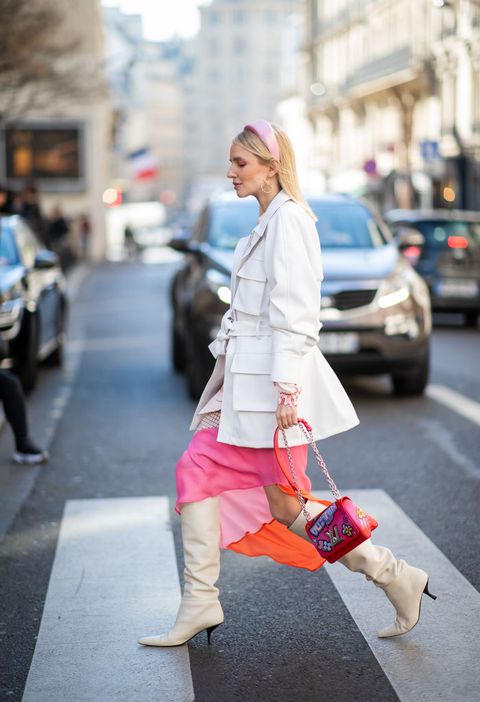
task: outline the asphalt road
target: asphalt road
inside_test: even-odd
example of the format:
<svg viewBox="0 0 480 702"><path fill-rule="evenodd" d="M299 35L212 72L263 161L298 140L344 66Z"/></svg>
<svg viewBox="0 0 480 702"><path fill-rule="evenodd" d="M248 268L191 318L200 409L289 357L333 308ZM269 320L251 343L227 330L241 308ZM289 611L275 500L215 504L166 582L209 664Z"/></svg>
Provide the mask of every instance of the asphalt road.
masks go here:
<svg viewBox="0 0 480 702"><path fill-rule="evenodd" d="M0 546L0 702L21 699L35 645L65 501L76 498L123 497L166 495L174 501L174 466L189 440L188 426L194 405L187 397L184 379L172 372L169 359L169 333L168 282L176 263L167 260L164 264L109 264L91 270L71 309L68 362L65 370L42 369L39 386L28 400L34 436L50 442L51 461L40 469L13 467L8 463L13 444L7 427L0 436L0 470L5 474L3 502L10 506L11 520L4 521L7 532ZM210 648L200 636L188 645L196 699L204 702L317 700L325 696L332 702L362 697L387 702L399 699L327 575L323 571L313 574L277 565L265 559L248 559L226 551L222 556L221 594L227 620ZM324 455L338 484L348 489L383 489L477 589L480 585L477 539L465 536L465 514L477 514L480 495L479 430L475 423L428 396L401 400L392 397L386 378L346 381L361 421L359 428L321 443ZM455 316L438 319L433 338L433 381L480 403L480 329L466 330ZM172 517L180 573L182 566L178 517ZM322 477L312 466L311 475L315 489L325 489Z"/></svg>

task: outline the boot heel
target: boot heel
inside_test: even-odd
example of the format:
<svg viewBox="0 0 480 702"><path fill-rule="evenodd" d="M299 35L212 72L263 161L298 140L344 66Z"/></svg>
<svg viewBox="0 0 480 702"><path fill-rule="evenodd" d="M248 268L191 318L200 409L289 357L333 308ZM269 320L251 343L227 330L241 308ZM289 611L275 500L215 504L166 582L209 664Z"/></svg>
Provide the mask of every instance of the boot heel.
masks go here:
<svg viewBox="0 0 480 702"><path fill-rule="evenodd" d="M211 626L206 628L208 645L210 645L211 641L211 637L212 633L219 625L218 623L217 625Z"/></svg>
<svg viewBox="0 0 480 702"><path fill-rule="evenodd" d="M437 598L437 596L429 592L428 585L428 579L423 592L423 593L430 597L431 599L436 600Z"/></svg>

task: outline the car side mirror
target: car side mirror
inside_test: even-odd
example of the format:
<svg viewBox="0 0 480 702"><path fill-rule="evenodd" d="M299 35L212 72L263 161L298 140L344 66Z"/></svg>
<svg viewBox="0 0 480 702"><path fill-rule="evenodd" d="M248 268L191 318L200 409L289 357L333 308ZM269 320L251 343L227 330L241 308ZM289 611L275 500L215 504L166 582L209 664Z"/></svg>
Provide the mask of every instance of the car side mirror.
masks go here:
<svg viewBox="0 0 480 702"><path fill-rule="evenodd" d="M413 247L423 247L425 243L425 238L422 233L418 230L414 228L408 227L403 227L398 233L395 238L398 248L402 251L408 248Z"/></svg>
<svg viewBox="0 0 480 702"><path fill-rule="evenodd" d="M34 265L34 270L46 270L51 269L60 264L57 254L53 252L46 249L41 249L37 254L35 258Z"/></svg>
<svg viewBox="0 0 480 702"><path fill-rule="evenodd" d="M176 236L169 241L168 246L176 251L183 253L197 253L199 249L198 243L185 236Z"/></svg>

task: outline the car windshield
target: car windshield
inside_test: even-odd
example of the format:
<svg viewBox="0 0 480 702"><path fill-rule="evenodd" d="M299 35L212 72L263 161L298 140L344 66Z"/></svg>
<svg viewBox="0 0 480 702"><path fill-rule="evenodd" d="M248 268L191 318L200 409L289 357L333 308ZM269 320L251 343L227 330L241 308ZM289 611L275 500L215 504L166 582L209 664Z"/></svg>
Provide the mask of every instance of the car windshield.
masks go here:
<svg viewBox="0 0 480 702"><path fill-rule="evenodd" d="M339 203L338 205L326 204L314 201L309 203L318 219L316 225L322 248L335 249L370 249L386 244L388 239L368 210L361 205ZM213 206L208 237L208 241L213 247L229 250L233 250L241 237L248 236L258 220L258 204L252 200L247 202L231 202Z"/></svg>
<svg viewBox="0 0 480 702"><path fill-rule="evenodd" d="M252 199L247 202L231 202L219 205L214 205L211 212L211 219L209 229L208 240L210 244L216 248L227 249L234 249L239 239L250 234L258 219L258 203Z"/></svg>
<svg viewBox="0 0 480 702"><path fill-rule="evenodd" d="M466 241L466 245L480 246L480 222L467 222L459 220L424 220L415 222L409 223L409 227L416 229L421 232L428 247L439 249L447 245L451 241L453 237L458 237Z"/></svg>
<svg viewBox="0 0 480 702"><path fill-rule="evenodd" d="M12 230L3 223L1 223L0 228L0 266L6 266L17 265L19 262L18 253L14 237Z"/></svg>
<svg viewBox="0 0 480 702"><path fill-rule="evenodd" d="M366 207L359 205L344 204L335 205L312 202L311 206L317 218L316 226L320 237L322 249L371 249L387 244L387 237Z"/></svg>

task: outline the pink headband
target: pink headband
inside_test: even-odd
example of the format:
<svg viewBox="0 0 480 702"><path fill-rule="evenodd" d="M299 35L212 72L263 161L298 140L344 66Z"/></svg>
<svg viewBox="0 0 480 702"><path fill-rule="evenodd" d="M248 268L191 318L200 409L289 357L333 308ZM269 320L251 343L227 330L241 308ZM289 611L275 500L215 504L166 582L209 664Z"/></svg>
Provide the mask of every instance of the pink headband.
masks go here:
<svg viewBox="0 0 480 702"><path fill-rule="evenodd" d="M275 160L280 161L280 152L275 133L270 123L264 120L258 120L249 124L245 125L244 130L248 130L256 134L271 153Z"/></svg>

